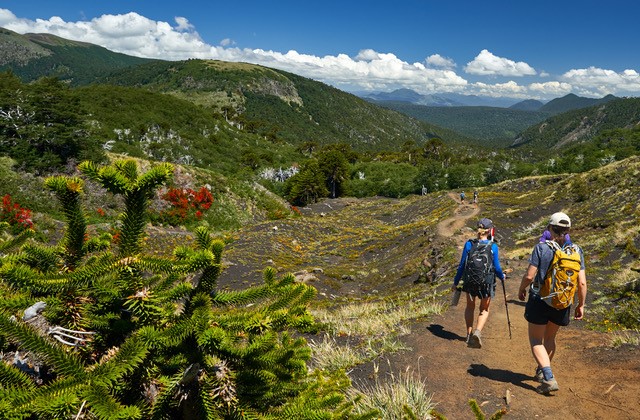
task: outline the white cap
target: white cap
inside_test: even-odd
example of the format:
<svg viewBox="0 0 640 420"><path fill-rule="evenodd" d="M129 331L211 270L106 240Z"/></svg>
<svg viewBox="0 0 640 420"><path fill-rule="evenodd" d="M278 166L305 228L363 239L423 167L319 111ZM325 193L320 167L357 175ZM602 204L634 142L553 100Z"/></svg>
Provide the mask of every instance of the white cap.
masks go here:
<svg viewBox="0 0 640 420"><path fill-rule="evenodd" d="M563 227L571 227L571 222L569 216L562 212L555 212L551 217L549 221L550 226L551 225Z"/></svg>

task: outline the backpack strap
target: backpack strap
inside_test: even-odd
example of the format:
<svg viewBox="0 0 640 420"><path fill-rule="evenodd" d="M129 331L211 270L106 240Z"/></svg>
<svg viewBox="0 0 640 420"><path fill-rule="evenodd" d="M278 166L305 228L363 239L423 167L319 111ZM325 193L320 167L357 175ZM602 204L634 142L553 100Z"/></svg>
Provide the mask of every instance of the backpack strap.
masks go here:
<svg viewBox="0 0 640 420"><path fill-rule="evenodd" d="M565 252L569 254L578 253L579 253L579 247L574 243L569 243L571 244L564 245L562 249Z"/></svg>
<svg viewBox="0 0 640 420"><path fill-rule="evenodd" d="M556 241L550 240L546 240L545 242L553 251L558 250L562 250L562 248Z"/></svg>

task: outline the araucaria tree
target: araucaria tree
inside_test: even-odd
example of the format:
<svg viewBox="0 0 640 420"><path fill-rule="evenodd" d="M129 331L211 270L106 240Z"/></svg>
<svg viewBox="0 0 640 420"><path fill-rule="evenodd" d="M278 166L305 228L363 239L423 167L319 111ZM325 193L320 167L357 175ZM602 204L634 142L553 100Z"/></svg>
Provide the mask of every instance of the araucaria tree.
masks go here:
<svg viewBox="0 0 640 420"><path fill-rule="evenodd" d="M221 269L222 242L213 238L205 227L195 230L195 246L178 246L169 259L151 256L144 245L148 200L172 177L172 165L159 164L141 175L135 161L118 161L102 168L86 161L78 167L83 174L112 193L123 196L125 206L117 226L118 234L90 238L81 203L85 179L77 177L51 177L45 182L61 202L68 225L62 241L54 247L28 241L18 248L5 246L10 251L0 257L0 348L4 361L0 365L0 419L242 419L371 418L372 414L358 415L351 413L352 403L345 401L343 392L349 382L344 373L330 374L307 371L310 348L298 333L314 327L307 305L317 292L312 287L296 282L291 274L278 278L274 269L265 269L263 285L236 291L219 291L215 285Z"/></svg>

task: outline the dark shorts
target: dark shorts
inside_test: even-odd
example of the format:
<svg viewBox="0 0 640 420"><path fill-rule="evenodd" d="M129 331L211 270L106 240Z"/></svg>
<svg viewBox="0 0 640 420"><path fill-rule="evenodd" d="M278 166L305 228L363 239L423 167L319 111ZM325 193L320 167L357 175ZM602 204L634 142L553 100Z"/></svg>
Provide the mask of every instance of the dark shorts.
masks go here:
<svg viewBox="0 0 640 420"><path fill-rule="evenodd" d="M557 309L552 307L546 303L536 294L530 293L525 307L524 318L530 323L538 325L546 325L549 321L560 326L567 326L570 321L571 306L564 309Z"/></svg>
<svg viewBox="0 0 640 420"><path fill-rule="evenodd" d="M473 297L485 298L490 297L493 299L495 296L496 287L496 283L495 282L490 286L489 286L488 290L478 291L469 291L464 289L464 286L462 290L468 293Z"/></svg>

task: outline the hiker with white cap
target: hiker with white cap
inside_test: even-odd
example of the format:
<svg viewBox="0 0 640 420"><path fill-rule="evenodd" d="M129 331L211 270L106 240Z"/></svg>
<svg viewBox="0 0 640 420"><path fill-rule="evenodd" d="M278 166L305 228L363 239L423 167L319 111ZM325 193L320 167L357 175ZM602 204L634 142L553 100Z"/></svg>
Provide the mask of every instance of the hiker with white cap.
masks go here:
<svg viewBox="0 0 640 420"><path fill-rule="evenodd" d="M587 288L583 251L578 245L566 241L572 224L569 216L562 212L552 214L548 224L552 239L537 243L531 254L528 268L522 279L518 294L521 301L525 301L527 290L530 294L525 307L524 315L529 324L528 333L531 350L537 365L535 378L540 384L535 391L547 395L553 391L557 391L559 387L551 368L551 362L556 352L556 336L561 326L566 326L570 323L571 307L576 293L579 300L574 311L574 320L583 319Z"/></svg>
<svg viewBox="0 0 640 420"><path fill-rule="evenodd" d="M470 239L465 244L452 288L455 293L459 293L460 290L466 292L465 322L467 331L466 341L469 348L482 348L481 332L488 318L491 299L495 296L496 282L495 277L505 280L505 276L499 262L498 245L492 240L494 227L491 219L483 218L477 222L477 239ZM479 311L475 329L473 329L476 299L479 299Z"/></svg>

